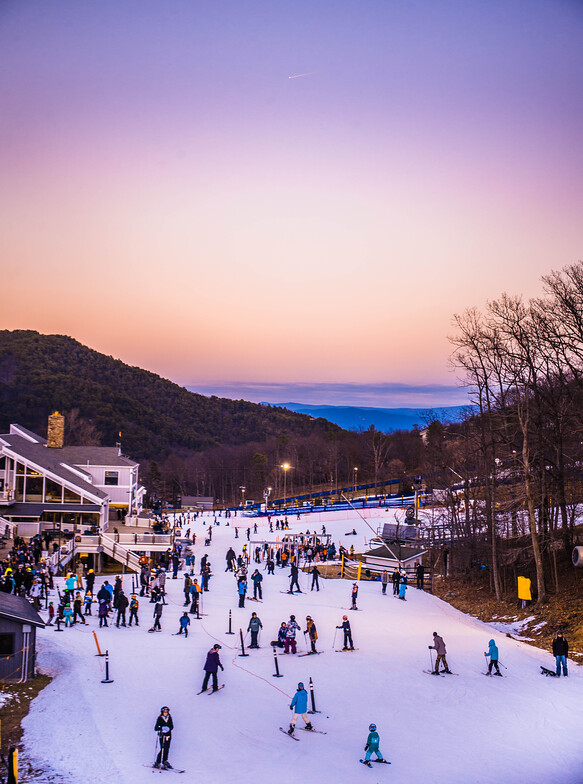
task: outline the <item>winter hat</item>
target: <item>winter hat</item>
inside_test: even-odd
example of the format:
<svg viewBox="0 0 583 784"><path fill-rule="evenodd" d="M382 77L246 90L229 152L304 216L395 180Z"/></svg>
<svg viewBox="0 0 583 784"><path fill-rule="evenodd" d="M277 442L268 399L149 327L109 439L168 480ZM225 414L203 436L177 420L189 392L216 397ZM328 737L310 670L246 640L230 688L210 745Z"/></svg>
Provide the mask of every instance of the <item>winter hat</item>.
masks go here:
<svg viewBox="0 0 583 784"><path fill-rule="evenodd" d="M303 682L299 682L298 685L298 689L304 689L304 685Z"/></svg>
<svg viewBox="0 0 583 784"><path fill-rule="evenodd" d="M343 615L343 620L347 620L347 616L345 615Z"/></svg>
<svg viewBox="0 0 583 784"><path fill-rule="evenodd" d="M433 636L436 637L434 636L438 636L437 632L433 632Z"/></svg>
<svg viewBox="0 0 583 784"><path fill-rule="evenodd" d="M220 644L216 644L213 646L214 650L220 650L222 646L218 645Z"/></svg>

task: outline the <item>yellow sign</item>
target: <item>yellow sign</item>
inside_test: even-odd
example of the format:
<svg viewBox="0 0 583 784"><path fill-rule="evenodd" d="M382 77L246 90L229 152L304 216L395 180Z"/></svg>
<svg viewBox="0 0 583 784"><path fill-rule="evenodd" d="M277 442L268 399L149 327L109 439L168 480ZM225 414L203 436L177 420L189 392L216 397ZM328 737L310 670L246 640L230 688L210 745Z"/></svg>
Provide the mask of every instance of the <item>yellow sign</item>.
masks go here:
<svg viewBox="0 0 583 784"><path fill-rule="evenodd" d="M526 577L518 576L517 580L518 584L518 599L523 600L530 601L532 600L531 591L531 579Z"/></svg>

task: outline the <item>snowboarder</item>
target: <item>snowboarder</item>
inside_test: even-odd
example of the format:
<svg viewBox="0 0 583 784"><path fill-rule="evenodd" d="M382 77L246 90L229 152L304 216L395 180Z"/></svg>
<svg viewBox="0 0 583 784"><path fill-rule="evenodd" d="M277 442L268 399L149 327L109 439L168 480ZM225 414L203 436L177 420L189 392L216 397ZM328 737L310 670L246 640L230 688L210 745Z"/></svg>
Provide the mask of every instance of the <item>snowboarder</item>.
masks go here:
<svg viewBox="0 0 583 784"><path fill-rule="evenodd" d="M567 659L568 653L568 643L560 630L559 630L553 640L552 647L553 654L556 660L556 676L560 678L561 670L562 665L563 676L568 677Z"/></svg>
<svg viewBox="0 0 583 784"><path fill-rule="evenodd" d="M311 645L311 653L315 654L317 653L316 646L316 641L318 637L316 626L310 615L306 617L307 626L306 631L305 629L304 634L308 633Z"/></svg>
<svg viewBox="0 0 583 784"><path fill-rule="evenodd" d="M444 666L444 672L451 674L446 659L446 647L442 638L435 631L433 634L433 640L434 644L431 646L427 646L431 649L435 649L437 654L434 671L435 675L439 674L439 665L441 661Z"/></svg>
<svg viewBox="0 0 583 784"><path fill-rule="evenodd" d="M179 622L180 626L179 630L177 634L180 635L184 633L185 637L188 638L188 627L190 624L190 620L188 612L184 611L183 615L180 617Z"/></svg>
<svg viewBox="0 0 583 784"><path fill-rule="evenodd" d="M351 603L352 601L351 608L352 610L356 610L358 609L356 604L358 592L358 587L357 583L353 583L353 585L351 593Z"/></svg>
<svg viewBox="0 0 583 784"><path fill-rule="evenodd" d="M342 650L354 650L353 641L352 639L350 623L347 616L344 614L342 624L336 627L338 629L343 629L344 635L344 646Z"/></svg>
<svg viewBox="0 0 583 784"><path fill-rule="evenodd" d="M308 731L313 729L312 725L307 715L307 707L308 695L304 687L303 682L299 682L296 693L295 694L290 705L290 710L292 710L293 714L288 731L288 734L293 735L298 717L301 716L305 723L305 727Z"/></svg>
<svg viewBox="0 0 583 784"><path fill-rule="evenodd" d="M259 648L258 641L258 634L260 629L263 628L261 621L258 616L256 612L253 612L249 623L247 631L251 633L251 643L249 647L255 649Z"/></svg>
<svg viewBox="0 0 583 784"><path fill-rule="evenodd" d="M381 762L385 762L385 761L379 747L380 743L380 737L376 729L376 725L373 723L369 725L369 732L364 749L366 753L364 760L360 760L368 766L371 767L370 759L374 751L377 761Z"/></svg>
<svg viewBox="0 0 583 784"><path fill-rule="evenodd" d="M208 652L204 667L205 675L201 691L203 692L207 690L208 683L212 674L213 684L213 691L218 691L218 677L217 673L219 668L224 672L224 668L220 660L218 651L222 648L219 644L215 644Z"/></svg>
<svg viewBox="0 0 583 784"><path fill-rule="evenodd" d="M173 721L167 706L163 706L156 721L154 730L158 735L158 739L160 748L156 760L153 767L158 768L173 769L168 760L169 749L171 744L171 735L173 728Z"/></svg>
<svg viewBox="0 0 583 784"><path fill-rule="evenodd" d="M488 644L490 649L483 654L491 659L488 666L488 675L491 675L493 666L496 671L494 674L501 677L501 674L498 663L498 658L499 654L498 649L495 643L494 639L490 639Z"/></svg>
<svg viewBox="0 0 583 784"><path fill-rule="evenodd" d="M315 564L310 571L310 573L312 576L312 582L311 589L313 592L314 586L319 593L319 579L320 572Z"/></svg>

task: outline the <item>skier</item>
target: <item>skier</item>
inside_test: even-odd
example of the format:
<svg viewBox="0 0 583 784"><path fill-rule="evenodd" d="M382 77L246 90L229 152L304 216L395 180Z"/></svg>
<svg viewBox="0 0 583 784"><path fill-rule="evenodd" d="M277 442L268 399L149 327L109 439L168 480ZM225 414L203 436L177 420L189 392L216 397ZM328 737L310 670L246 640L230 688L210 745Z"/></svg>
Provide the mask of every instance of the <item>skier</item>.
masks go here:
<svg viewBox="0 0 583 784"><path fill-rule="evenodd" d="M249 623L247 631L251 633L251 641L250 648L258 649L260 647L258 644L258 634L260 629L263 628L261 621L258 616L256 612L253 612Z"/></svg>
<svg viewBox="0 0 583 784"><path fill-rule="evenodd" d="M189 610L190 614L198 613L198 605L199 597L201 593L201 589L198 583L197 578L193 578L190 588L191 606Z"/></svg>
<svg viewBox="0 0 583 784"><path fill-rule="evenodd" d="M351 593L351 601L352 603L351 608L352 610L356 610L358 609L356 604L358 592L358 588L357 583L353 583L353 585Z"/></svg>
<svg viewBox="0 0 583 784"><path fill-rule="evenodd" d="M344 635L344 646L342 650L354 650L353 641L352 639L350 623L347 616L344 614L342 625L335 627L338 629L343 629Z"/></svg>
<svg viewBox="0 0 583 784"><path fill-rule="evenodd" d="M236 559L236 554L232 547L229 548L226 554L226 567L225 571L233 571L233 565Z"/></svg>
<svg viewBox="0 0 583 784"><path fill-rule="evenodd" d="M73 624L77 623L76 622L77 616L79 616L80 621L83 625L86 623L81 610L82 610L83 600L81 596L80 592L77 592L74 602L73 606L74 610L73 619Z"/></svg>
<svg viewBox="0 0 583 784"><path fill-rule="evenodd" d="M190 602L190 588L192 583L192 579L188 573L184 573L184 578L183 591L185 599L183 606L187 606Z"/></svg>
<svg viewBox="0 0 583 784"><path fill-rule="evenodd" d="M117 613L116 626L119 628L121 620L121 625L125 627L126 625L126 612L129 602L126 596L122 590L120 590L117 599Z"/></svg>
<svg viewBox="0 0 583 784"><path fill-rule="evenodd" d="M108 625L107 620L109 608L108 602L104 599L101 599L99 603L98 613L99 621L99 627L105 626L106 628Z"/></svg>
<svg viewBox="0 0 583 784"><path fill-rule="evenodd" d="M253 598L262 600L262 585L261 585L263 578L258 569L256 569L251 576L253 583Z"/></svg>
<svg viewBox="0 0 583 784"><path fill-rule="evenodd" d="M284 653L288 655L290 646L294 655L297 652L295 635L296 637L296 630L300 630L300 625L296 623L295 615L290 615L290 619L287 624L287 628Z"/></svg>
<svg viewBox="0 0 583 784"><path fill-rule="evenodd" d="M360 761L369 767L372 767L370 760L373 752L375 753L377 762L385 763L386 762L383 757L379 747L380 741L380 737L376 729L376 725L373 723L369 725L369 732L364 749L366 753L364 760Z"/></svg>
<svg viewBox="0 0 583 784"><path fill-rule="evenodd" d="M429 646L429 649L435 649L437 654L434 672L435 675L439 674L439 665L441 661L444 666L444 672L451 674L446 659L446 647L442 638L435 631L433 634L433 638L434 646Z"/></svg>
<svg viewBox="0 0 583 784"><path fill-rule="evenodd" d="M139 626L138 614L139 604L136 594L132 594L130 603L129 608L130 610L129 621L130 628L134 619L136 626Z"/></svg>
<svg viewBox="0 0 583 784"><path fill-rule="evenodd" d="M290 576L291 580L290 584L289 593L293 593L294 591L293 589L295 584L298 593L302 592L299 586L298 579L298 568L296 564L292 562L290 569Z"/></svg>
<svg viewBox="0 0 583 784"><path fill-rule="evenodd" d="M562 665L563 676L568 677L567 661L568 651L568 643L560 630L559 630L553 640L552 647L553 654L556 660L556 676L560 678L561 668Z"/></svg>
<svg viewBox="0 0 583 784"><path fill-rule="evenodd" d="M396 566L391 578L393 586L393 595L396 596L398 595L399 586L401 578L401 576L398 568Z"/></svg>
<svg viewBox="0 0 583 784"><path fill-rule="evenodd" d="M188 614L189 613L185 611L179 620L180 627L178 633L180 636L184 631L185 638L189 637L188 636L188 627L190 623L190 619Z"/></svg>
<svg viewBox="0 0 583 784"><path fill-rule="evenodd" d="M293 712L293 714L288 731L288 734L293 735L298 716L302 717L305 723L305 729L310 730L314 729L307 715L307 707L308 695L304 687L303 682L299 682L296 692L289 707Z"/></svg>
<svg viewBox="0 0 583 784"><path fill-rule="evenodd" d="M278 639L271 642L271 647L276 647L283 648L287 637L287 624L284 620L279 627L278 632Z"/></svg>
<svg viewBox="0 0 583 784"><path fill-rule="evenodd" d="M490 661L488 667L488 675L491 675L493 666L496 671L494 674L501 677L501 674L498 663L498 658L499 654L498 649L493 638L488 642L489 648L488 652L483 653L486 657L490 657Z"/></svg>
<svg viewBox="0 0 583 784"><path fill-rule="evenodd" d="M310 573L312 576L312 582L311 589L313 592L314 586L319 593L319 581L318 579L320 574L321 574L316 565L315 564L310 571Z"/></svg>
<svg viewBox="0 0 583 784"><path fill-rule="evenodd" d="M247 583L245 578L241 577L238 582L238 587L237 589L239 598L239 602L238 607L243 609L245 606L245 600L247 588Z"/></svg>
<svg viewBox="0 0 583 784"><path fill-rule="evenodd" d="M399 599L406 601L405 595L408 586L406 580L404 580L400 583L399 590Z"/></svg>
<svg viewBox="0 0 583 784"><path fill-rule="evenodd" d="M307 624L307 628L304 632L304 634L308 633L311 645L311 653L315 654L317 653L316 646L316 641L318 637L316 626L311 616L307 616L306 619Z"/></svg>
<svg viewBox="0 0 583 784"><path fill-rule="evenodd" d="M382 589L382 594L386 594L386 590L388 582L388 571L384 570L381 577Z"/></svg>
<svg viewBox="0 0 583 784"><path fill-rule="evenodd" d="M220 644L215 644L208 652L204 667L205 675L201 691L203 692L207 690L208 683L212 674L213 684L213 691L218 691L218 667L224 672L224 668L220 661L219 653L218 652L221 648Z"/></svg>
<svg viewBox="0 0 583 784"><path fill-rule="evenodd" d="M161 623L160 623L163 610L163 603L159 601L155 604L153 614L154 622L153 627L148 631L152 632L157 631L161 631Z"/></svg>
<svg viewBox="0 0 583 784"><path fill-rule="evenodd" d="M93 599L91 591L87 590L83 601L85 609L85 616L90 615L88 616L92 616L91 607Z"/></svg>
<svg viewBox="0 0 583 784"><path fill-rule="evenodd" d="M168 755L171 742L171 735L173 728L173 722L167 705L161 708L160 714L156 721L154 730L158 733L158 739L160 747L156 760L153 767L158 768L172 769L172 765L168 762Z"/></svg>
<svg viewBox="0 0 583 784"><path fill-rule="evenodd" d="M53 602L54 601L49 601L48 606L49 621L48 621L47 625L53 625L55 613Z"/></svg>

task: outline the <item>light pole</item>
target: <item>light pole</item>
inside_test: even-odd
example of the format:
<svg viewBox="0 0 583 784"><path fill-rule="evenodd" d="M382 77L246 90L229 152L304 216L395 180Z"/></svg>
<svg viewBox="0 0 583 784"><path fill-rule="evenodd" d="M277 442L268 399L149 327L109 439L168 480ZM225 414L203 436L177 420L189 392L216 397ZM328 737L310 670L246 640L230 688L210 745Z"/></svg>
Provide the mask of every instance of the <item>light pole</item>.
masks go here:
<svg viewBox="0 0 583 784"><path fill-rule="evenodd" d="M284 510L287 506L287 472L290 468L291 466L287 462L282 464L281 463L281 467L284 471Z"/></svg>
<svg viewBox="0 0 583 784"><path fill-rule="evenodd" d="M266 514L268 511L268 500L272 490L272 487L266 487L264 490L263 494L265 502L265 508Z"/></svg>
<svg viewBox="0 0 583 784"><path fill-rule="evenodd" d="M356 496L357 486L357 477L358 467L355 466L353 469L354 481L354 492Z"/></svg>
<svg viewBox="0 0 583 784"><path fill-rule="evenodd" d="M245 505L245 496L246 486L240 486L239 488L241 492L242 496L242 504L241 504L244 509Z"/></svg>

